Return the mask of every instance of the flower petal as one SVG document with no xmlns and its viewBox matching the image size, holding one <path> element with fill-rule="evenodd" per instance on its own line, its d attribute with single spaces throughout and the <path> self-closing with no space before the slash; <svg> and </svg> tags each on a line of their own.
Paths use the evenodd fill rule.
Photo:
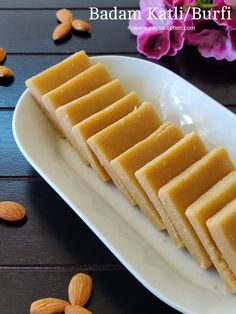
<svg viewBox="0 0 236 314">
<path fill-rule="evenodd" d="M 231 29 L 233 30 L 230 30 L 228 34 L 230 42 L 231 42 L 232 50 L 234 50 L 236 53 L 236 29 Z"/>
<path fill-rule="evenodd" d="M 166 4 L 167 7 L 170 8 L 178 7 L 182 6 L 183 7 L 190 6 L 195 4 L 196 0 L 164 0 Z"/>
<path fill-rule="evenodd" d="M 182 49 L 184 44 L 184 32 L 185 34 L 184 25 L 185 27 L 184 22 L 178 20 L 174 20 L 176 21 L 173 21 L 172 27 L 171 27 L 169 35 L 170 41 L 170 48 L 167 54 L 167 55 L 172 56 L 176 55 L 178 51 Z"/>
<path fill-rule="evenodd" d="M 236 27 L 236 10 L 231 9 L 230 19 L 226 18 L 223 18 L 222 17 L 222 11 L 224 6 L 225 8 L 225 4 L 223 0 L 220 0 L 215 7 L 211 9 L 212 18 L 215 14 L 216 18 L 215 22 L 219 25 L 221 26 L 232 27 Z M 225 14 L 225 17 L 228 15 L 226 14 Z"/>
<path fill-rule="evenodd" d="M 228 20 L 228 26 L 232 28 L 236 28 L 236 9 L 232 11 L 231 14 L 231 20 Z"/>
<path fill-rule="evenodd" d="M 223 30 L 204 30 L 194 39 L 196 39 L 196 43 L 198 43 L 198 49 L 201 54 L 206 58 L 213 57 L 218 60 L 222 60 L 225 59 L 228 61 L 232 61 L 236 59 L 236 50 L 234 50 L 231 42 L 229 37 L 228 37 L 226 32 Z M 234 36 L 233 33 L 232 36 Z"/>
<path fill-rule="evenodd" d="M 148 10 L 148 8 L 156 8 L 154 7 L 159 8 L 165 8 L 165 5 L 164 0 L 140 0 L 140 9 L 143 10 Z"/>
<path fill-rule="evenodd" d="M 202 34 L 202 40 L 199 45 L 198 48 L 199 52 L 206 58 L 211 57 L 217 58 L 215 59 L 220 60 L 224 59 L 224 53 L 227 48 L 226 42 L 227 38 L 225 35 L 224 31 L 218 30 L 205 30 L 201 32 Z"/>
<path fill-rule="evenodd" d="M 138 51 L 150 58 L 159 59 L 163 56 L 166 55 L 170 48 L 169 32 L 166 30 L 162 31 L 152 31 L 145 33 L 141 34 L 138 38 Z"/>
<path fill-rule="evenodd" d="M 232 8 L 236 8 L 236 0 L 224 0 L 225 4 L 232 7 Z"/>
<path fill-rule="evenodd" d="M 136 11 L 136 13 L 132 15 L 132 17 L 129 22 L 129 28 L 132 33 L 137 36 L 144 32 L 145 32 L 147 27 L 150 26 L 150 23 L 148 23 L 147 18 L 147 11 Z M 135 19 L 135 17 L 138 17 L 141 13 L 141 19 Z"/>
</svg>

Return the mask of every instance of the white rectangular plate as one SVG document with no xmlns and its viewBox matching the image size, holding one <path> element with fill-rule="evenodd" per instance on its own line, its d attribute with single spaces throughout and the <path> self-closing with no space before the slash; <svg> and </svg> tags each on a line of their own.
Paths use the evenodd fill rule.
<svg viewBox="0 0 236 314">
<path fill-rule="evenodd" d="M 76 153 L 67 142 L 56 135 L 28 91 L 26 90 L 18 102 L 13 119 L 13 130 L 15 139 L 21 151 L 25 157 L 36 170 L 71 207 L 137 279 L 156 296 L 171 306 L 185 313 L 199 313 L 210 314 L 235 313 L 236 303 L 235 297 L 226 291 L 218 275 L 215 270 L 204 271 L 199 268 L 187 252 L 176 248 L 165 233 L 155 230 L 136 207 L 131 207 L 116 188 L 111 184 L 105 184 L 98 179 L 92 169 L 83 165 L 80 161 Z M 177 124 L 184 132 L 197 131 L 209 149 L 219 145 L 225 146 L 236 163 L 236 139 L 235 135 L 236 127 L 236 117 L 211 98 L 172 72 L 154 63 L 133 58 L 116 56 L 91 57 L 93 63 L 102 62 L 109 70 L 113 78 L 119 78 L 128 91 L 135 90 L 144 101 L 151 101 L 165 122 L 169 120 Z"/>
</svg>

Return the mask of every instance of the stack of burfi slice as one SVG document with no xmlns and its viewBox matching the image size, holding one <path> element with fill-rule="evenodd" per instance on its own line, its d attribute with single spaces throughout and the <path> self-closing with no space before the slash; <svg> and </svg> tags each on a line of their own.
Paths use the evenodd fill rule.
<svg viewBox="0 0 236 314">
<path fill-rule="evenodd" d="M 208 153 L 199 136 L 194 132 L 184 135 L 178 127 L 170 122 L 163 123 L 152 104 L 140 99 L 135 91 L 127 93 L 122 84 L 117 78 L 111 76 L 105 66 L 100 63 L 93 64 L 85 52 L 81 51 L 52 67 L 28 80 L 26 84 L 47 117 L 57 131 L 69 141 L 85 164 L 91 166 L 103 182 L 111 180 L 132 205 L 138 205 L 144 214 L 158 230 L 166 229 L 172 240 L 178 248 L 185 247 L 200 266 L 206 270 L 212 263 L 219 273 L 228 289 L 236 294 L 236 173 L 235 168 L 226 150 L 222 147 L 218 147 Z"/>
</svg>

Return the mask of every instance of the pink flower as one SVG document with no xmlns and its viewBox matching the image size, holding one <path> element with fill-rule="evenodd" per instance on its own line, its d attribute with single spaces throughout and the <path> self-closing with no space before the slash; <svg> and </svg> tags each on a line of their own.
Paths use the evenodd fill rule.
<svg viewBox="0 0 236 314">
<path fill-rule="evenodd" d="M 147 11 L 145 10 L 141 11 L 136 11 L 129 23 L 129 28 L 132 33 L 137 36 L 141 35 L 147 29 L 153 25 L 147 21 L 148 15 Z M 141 14 L 141 19 L 135 19 L 135 17 L 136 17 L 140 16 L 138 15 Z"/>
<path fill-rule="evenodd" d="M 164 3 L 163 5 L 163 0 L 141 0 L 140 2 L 140 6 L 141 10 L 136 12 L 133 16 L 129 23 L 129 27 L 131 31 L 134 35 L 138 36 L 144 33 L 144 32 L 148 32 L 152 30 L 153 27 L 156 27 L 158 29 L 163 28 L 167 21 L 158 20 L 152 19 L 148 19 L 149 15 L 148 10 L 149 7 L 154 7 L 160 10 L 165 10 Z M 141 19 L 135 19 L 135 17 L 139 17 L 137 16 L 141 15 Z"/>
<path fill-rule="evenodd" d="M 162 9 L 160 8 L 165 8 L 165 3 L 164 1 L 166 0 L 140 0 L 140 9 L 142 10 L 146 10 L 150 7 L 152 8 L 156 7 Z"/>
<path fill-rule="evenodd" d="M 175 20 L 172 25 L 173 29 L 169 31 L 170 47 L 170 48 L 167 54 L 168 56 L 172 56 L 176 55 L 178 51 L 182 49 L 184 45 L 184 36 L 185 32 L 184 27 L 185 25 L 183 21 Z"/>
<path fill-rule="evenodd" d="M 232 61 L 236 59 L 236 32 L 233 30 L 236 29 L 236 10 L 231 10 L 231 20 L 221 19 L 221 13 L 217 14 L 217 20 L 211 20 L 207 21 L 202 19 L 195 22 L 195 31 L 190 32 L 186 32 L 186 37 L 185 44 L 196 46 L 202 56 L 206 58 L 213 57 L 218 60 L 226 59 L 228 61 Z M 215 10 L 221 11 L 222 7 L 225 6 L 225 0 L 213 0 L 216 6 L 211 9 L 212 15 Z"/>
<path fill-rule="evenodd" d="M 236 28 L 236 9 L 232 11 L 231 14 L 231 20 L 228 20 L 228 26 L 232 28 Z"/>
<path fill-rule="evenodd" d="M 132 33 L 137 36 L 137 50 L 150 58 L 159 59 L 163 56 L 172 56 L 176 55 L 178 51 L 182 49 L 185 44 L 196 46 L 202 56 L 206 58 L 213 57 L 218 60 L 225 59 L 229 61 L 236 60 L 236 10 L 233 9 L 236 0 L 213 0 L 215 7 L 211 9 L 212 16 L 217 12 L 217 20 L 205 20 L 203 19 L 195 21 L 192 18 L 192 12 L 190 11 L 185 22 L 179 18 L 173 20 L 173 16 L 165 19 L 158 19 L 160 11 L 166 11 L 175 7 L 183 7 L 185 16 L 188 6 L 196 4 L 196 0 L 140 0 L 140 6 L 141 10 L 137 12 L 136 16 L 140 15 L 142 19 L 132 19 L 129 25 Z M 221 10 L 223 6 L 231 5 L 231 19 L 221 19 L 221 13 L 216 10 Z M 157 18 L 149 19 L 149 7 L 156 8 L 155 12 Z M 194 30 L 189 26 L 195 26 Z M 186 30 L 187 27 L 191 30 Z"/>
<path fill-rule="evenodd" d="M 224 0 L 225 4 L 232 7 L 232 8 L 236 8 L 236 0 Z"/>
<path fill-rule="evenodd" d="M 236 29 L 231 29 L 228 33 L 229 40 L 230 40 L 233 51 L 235 51 L 236 53 Z"/>
<path fill-rule="evenodd" d="M 145 32 L 138 37 L 138 51 L 144 54 L 149 58 L 158 59 L 165 55 L 172 56 L 176 55 L 178 51 L 182 49 L 184 44 L 184 23 L 180 21 L 175 20 L 169 29 L 162 30 L 158 31 L 151 31 Z M 174 28 L 179 28 L 177 29 Z"/>
<path fill-rule="evenodd" d="M 221 15 L 223 15 L 220 13 L 222 9 L 225 5 L 227 3 L 223 2 L 227 0 L 215 0 L 215 2 L 216 6 L 213 8 L 211 10 L 212 14 L 215 10 L 217 18 L 216 23 L 219 25 L 225 26 L 228 28 L 235 28 L 236 26 L 236 10 L 231 10 L 231 19 L 222 19 Z M 236 0 L 235 1 L 236 3 Z"/>
<path fill-rule="evenodd" d="M 187 43 L 197 47 L 202 56 L 206 58 L 213 57 L 218 60 L 226 59 L 228 61 L 232 61 L 236 59 L 236 32 L 234 33 L 233 31 L 227 32 L 223 29 L 205 29 L 201 31 L 202 32 L 189 34 L 187 39 Z"/>
<path fill-rule="evenodd" d="M 213 0 L 213 3 L 217 5 L 220 4 L 226 5 L 232 7 L 232 8 L 236 8 L 236 0 Z"/>
<path fill-rule="evenodd" d="M 193 5 L 195 4 L 196 0 L 163 0 L 168 8 L 179 7 L 184 7 L 188 6 Z"/>
<path fill-rule="evenodd" d="M 166 31 L 153 31 L 145 32 L 139 36 L 138 37 L 138 43 L 137 45 L 138 51 L 146 55 L 148 58 L 159 59 L 163 56 L 167 54 L 170 48 L 169 33 L 169 32 L 165 30 Z"/>
<path fill-rule="evenodd" d="M 177 54 L 178 51 L 183 48 L 184 42 L 184 34 L 185 32 L 184 27 L 185 25 L 183 21 L 177 20 L 168 19 L 164 20 L 158 19 L 154 19 L 148 20 L 148 7 L 154 7 L 160 10 L 166 10 L 165 4 L 163 0 L 141 0 L 140 3 L 141 11 L 139 11 L 141 15 L 141 20 L 135 19 L 131 19 L 129 25 L 131 32 L 137 36 L 137 47 L 138 51 L 150 58 L 159 59 L 163 56 L 166 55 L 172 56 Z"/>
</svg>

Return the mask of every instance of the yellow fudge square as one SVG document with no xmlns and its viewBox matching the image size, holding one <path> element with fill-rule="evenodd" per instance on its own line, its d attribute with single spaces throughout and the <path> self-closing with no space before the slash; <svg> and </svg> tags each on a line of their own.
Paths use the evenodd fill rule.
<svg viewBox="0 0 236 314">
<path fill-rule="evenodd" d="M 113 181 L 129 200 L 132 205 L 136 203 L 113 169 L 110 164 L 110 161 L 118 156 L 134 145 L 153 133 L 162 124 L 156 112 L 150 103 L 143 103 L 141 106 L 134 110 L 126 116 L 89 138 L 87 142 L 92 150 L 95 154 L 100 162 L 104 167 L 112 179 Z M 163 229 L 163 225 L 159 227 Z"/>
<path fill-rule="evenodd" d="M 76 149 L 76 144 L 74 141 L 74 135 L 73 137 L 72 127 L 82 121 L 103 109 L 117 101 L 125 96 L 125 91 L 122 85 L 119 80 L 115 80 L 102 86 L 88 94 L 60 107 L 56 111 L 57 119 L 67 138 Z M 83 155 L 83 151 L 79 149 L 79 153 Z M 83 157 L 86 159 L 86 156 Z"/>
<path fill-rule="evenodd" d="M 230 269 L 233 273 L 236 278 L 236 198 L 230 202 L 212 217 L 207 220 L 207 226 L 209 230 L 212 237 L 221 253 L 223 258 L 227 263 Z M 236 286 L 236 279 L 234 283 L 234 289 Z"/>
<path fill-rule="evenodd" d="M 86 119 L 76 125 L 72 129 L 73 136 L 74 138 L 74 142 L 78 151 L 82 151 L 86 158 L 94 169 L 100 178 L 104 181 L 108 181 L 110 178 L 105 169 L 101 164 L 87 143 L 87 140 L 92 136 L 125 116 L 141 105 L 141 101 L 138 96 L 135 92 L 131 92 L 126 96 L 117 101 L 109 106 Z"/>
<path fill-rule="evenodd" d="M 135 174 L 140 184 L 149 197 L 157 211 L 158 211 L 164 223 L 169 234 L 177 247 L 184 247 L 183 242 L 180 236 L 168 215 L 164 209 L 158 196 L 160 188 L 204 156 L 207 152 L 205 147 L 198 135 L 195 133 L 190 133 L 159 156 L 154 159 L 138 170 Z"/>
<path fill-rule="evenodd" d="M 33 96 L 44 109 L 44 105 L 42 101 L 42 96 L 56 88 L 80 73 L 87 69 L 91 66 L 90 60 L 84 51 L 80 51 L 67 58 L 61 62 L 38 74 L 31 78 L 26 81 L 26 85 L 29 89 Z"/>
<path fill-rule="evenodd" d="M 228 289 L 232 291 L 236 292 L 236 281 L 226 262 L 222 256 L 210 234 L 206 224 L 209 218 L 213 216 L 222 209 L 225 205 L 236 197 L 236 172 L 234 171 L 229 174 L 216 184 L 208 191 L 199 198 L 191 205 L 186 209 L 186 215 L 210 257 L 212 262 L 216 268 Z"/>
<path fill-rule="evenodd" d="M 135 145 L 119 156 L 111 161 L 111 165 L 121 181 L 135 200 L 140 208 L 150 221 L 155 226 L 159 229 L 162 224 L 162 221 L 158 212 L 154 207 L 151 202 L 149 198 L 137 180 L 135 176 L 135 172 L 150 161 L 173 145 L 180 140 L 183 136 L 182 132 L 176 126 L 169 122 L 162 125 L 153 133 L 148 137 L 142 141 Z"/>
<path fill-rule="evenodd" d="M 46 112 L 48 116 L 57 128 L 60 129 L 60 126 L 57 120 L 56 112 L 55 112 L 57 108 L 83 96 L 87 94 L 112 80 L 110 75 L 107 71 L 103 64 L 98 63 L 79 74 L 50 92 L 46 94 L 42 97 L 42 100 L 45 105 Z"/>
<path fill-rule="evenodd" d="M 187 248 L 192 256 L 202 268 L 207 268 L 211 265 L 211 261 L 199 238 L 190 223 L 185 213 L 186 209 L 203 194 L 208 191 L 211 187 L 228 174 L 234 170 L 234 167 L 229 157 L 227 152 L 222 146 L 213 150 L 172 180 L 162 187 L 159 191 L 159 197 L 164 207 Z"/>
</svg>

